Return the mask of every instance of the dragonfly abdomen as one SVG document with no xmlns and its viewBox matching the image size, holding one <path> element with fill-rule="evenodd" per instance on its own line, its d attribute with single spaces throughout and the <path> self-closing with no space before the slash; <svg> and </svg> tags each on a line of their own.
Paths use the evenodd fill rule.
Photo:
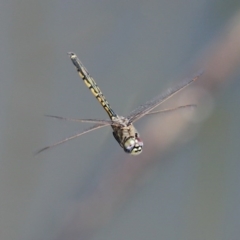
<svg viewBox="0 0 240 240">
<path fill-rule="evenodd" d="M 81 62 L 74 53 L 69 53 L 70 57 L 78 72 L 80 76 L 86 85 L 102 106 L 109 116 L 112 120 L 112 118 L 117 116 L 104 96 L 102 92 L 98 86 L 95 81 L 88 72 L 87 70 Z"/>
</svg>

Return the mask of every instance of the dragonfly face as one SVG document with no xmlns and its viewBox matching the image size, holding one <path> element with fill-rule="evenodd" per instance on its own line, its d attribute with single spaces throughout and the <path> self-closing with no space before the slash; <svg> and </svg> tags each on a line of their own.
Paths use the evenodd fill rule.
<svg viewBox="0 0 240 240">
<path fill-rule="evenodd" d="M 124 143 L 123 147 L 124 151 L 131 154 L 132 155 L 137 155 L 141 153 L 142 152 L 143 144 L 142 140 L 139 138 L 137 134 L 136 135 L 135 137 L 129 137 Z"/>
</svg>

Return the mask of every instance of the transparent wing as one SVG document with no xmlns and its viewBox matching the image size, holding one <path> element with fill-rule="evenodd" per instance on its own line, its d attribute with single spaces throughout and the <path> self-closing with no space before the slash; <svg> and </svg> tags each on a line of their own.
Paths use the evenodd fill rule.
<svg viewBox="0 0 240 240">
<path fill-rule="evenodd" d="M 96 124 L 86 130 L 82 132 L 77 134 L 64 139 L 51 145 L 45 147 L 36 152 L 35 154 L 39 154 L 39 153 L 44 151 L 48 149 L 56 146 L 61 144 L 65 142 L 73 139 L 78 137 L 82 135 L 90 132 L 94 130 L 99 129 L 106 126 L 108 126 L 111 124 Z"/>
<path fill-rule="evenodd" d="M 79 119 L 67 118 L 59 116 L 49 115 L 45 115 L 45 116 L 58 119 L 61 120 L 73 121 L 78 122 L 84 122 L 93 123 L 102 124 L 113 125 L 118 125 L 116 126 L 120 125 L 115 122 L 111 120 L 107 120 L 93 119 Z"/>
<path fill-rule="evenodd" d="M 146 114 L 147 115 L 162 113 L 169 113 L 177 110 L 186 109 L 186 108 L 188 109 L 192 109 L 196 107 L 198 105 L 191 104 L 189 105 L 180 106 L 173 108 L 165 109 L 157 111 L 153 111 Z"/>
<path fill-rule="evenodd" d="M 132 123 L 136 121 L 141 118 L 147 114 L 155 108 L 167 100 L 171 97 L 185 88 L 190 84 L 198 79 L 203 73 L 203 71 L 202 71 L 193 78 L 189 80 L 189 79 L 181 83 L 175 87 L 170 89 L 164 93 L 158 96 L 147 102 L 143 105 L 140 106 L 131 112 L 129 116 L 127 117 L 130 123 Z"/>
</svg>

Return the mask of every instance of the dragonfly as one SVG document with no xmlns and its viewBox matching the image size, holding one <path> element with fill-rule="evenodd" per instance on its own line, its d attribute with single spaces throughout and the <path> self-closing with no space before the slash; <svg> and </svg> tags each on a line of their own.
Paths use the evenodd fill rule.
<svg viewBox="0 0 240 240">
<path fill-rule="evenodd" d="M 46 116 L 62 120 L 66 120 L 78 122 L 84 122 L 93 123 L 94 125 L 86 130 L 75 135 L 71 136 L 53 144 L 40 149 L 37 153 L 43 152 L 44 151 L 55 146 L 62 144 L 70 140 L 74 139 L 92 131 L 108 126 L 111 126 L 113 131 L 113 135 L 115 139 L 127 154 L 128 153 L 132 155 L 137 155 L 141 153 L 143 149 L 143 143 L 138 132 L 134 126 L 133 123 L 147 115 L 170 112 L 180 109 L 192 107 L 197 106 L 192 104 L 180 106 L 173 108 L 155 111 L 152 111 L 161 104 L 188 86 L 195 81 L 201 76 L 203 72 L 201 72 L 190 79 L 186 80 L 175 87 L 170 89 L 164 93 L 155 97 L 151 100 L 133 110 L 127 117 L 120 116 L 116 114 L 113 110 L 95 81 L 84 66 L 75 53 L 69 52 L 68 54 L 80 77 L 84 82 L 89 89 L 99 102 L 110 118 L 106 120 L 94 119 L 74 119 L 51 115 L 46 115 Z"/>
</svg>

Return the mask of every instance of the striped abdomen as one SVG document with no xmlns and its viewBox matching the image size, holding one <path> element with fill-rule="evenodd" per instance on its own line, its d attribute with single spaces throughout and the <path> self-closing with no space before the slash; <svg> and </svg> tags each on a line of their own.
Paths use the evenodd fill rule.
<svg viewBox="0 0 240 240">
<path fill-rule="evenodd" d="M 91 91 L 92 93 L 100 103 L 103 107 L 111 119 L 113 118 L 111 117 L 115 117 L 117 116 L 110 106 L 110 105 L 106 99 L 105 98 L 100 89 L 93 78 L 90 75 L 87 70 L 81 62 L 74 53 L 69 53 L 70 57 L 78 72 L 80 76 L 86 85 Z"/>
</svg>

